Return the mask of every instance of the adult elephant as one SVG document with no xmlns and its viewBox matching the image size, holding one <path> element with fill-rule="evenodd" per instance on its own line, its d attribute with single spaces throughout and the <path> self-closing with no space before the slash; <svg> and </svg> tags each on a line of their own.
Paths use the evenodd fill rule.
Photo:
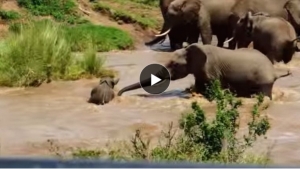
<svg viewBox="0 0 300 169">
<path fill-rule="evenodd" d="M 196 28 L 196 24 L 193 25 L 193 23 L 181 23 L 183 24 L 178 24 L 172 27 L 172 28 L 168 34 L 169 38 L 170 44 L 171 49 L 174 50 L 181 48 L 182 48 L 182 43 L 185 42 L 193 42 L 198 41 L 199 36 L 199 32 L 197 32 Z M 175 1 L 173 0 L 160 0 L 159 6 L 160 6 L 161 13 L 163 17 L 164 21 L 168 20 L 167 19 L 167 14 L 168 8 L 171 2 Z M 166 38 L 166 36 L 158 36 L 152 40 L 145 43 L 147 46 L 153 45 L 160 42 L 162 43 Z M 166 28 L 162 28 L 160 34 L 164 33 L 165 29 Z"/>
<path fill-rule="evenodd" d="M 270 60 L 262 53 L 254 49 L 242 48 L 244 49 L 231 50 L 218 47 L 211 45 L 203 45 L 195 43 L 182 49 L 176 50 L 172 55 L 170 60 L 165 66 L 170 73 L 170 78 L 169 75 L 164 68 L 155 75 L 163 79 L 168 79 L 175 80 L 183 78 L 190 74 L 194 75 L 195 79 L 195 87 L 197 93 L 205 94 L 206 86 L 210 82 L 215 79 L 220 79 L 222 89 L 223 88 L 228 88 L 239 96 L 249 97 L 253 94 L 262 93 L 272 99 L 272 90 L 274 82 L 280 77 L 286 76 L 290 74 L 289 70 L 288 72 L 277 74 Z M 151 78 L 128 86 L 120 90 L 118 94 L 120 97 L 124 92 L 140 88 L 142 86 L 151 86 Z"/>
<path fill-rule="evenodd" d="M 180 49 L 184 40 L 190 44 L 198 42 L 199 35 L 200 33 L 204 45 L 205 44 L 211 44 L 212 34 L 216 35 L 218 39 L 218 46 L 223 47 L 224 42 L 227 38 L 232 36 L 232 31 L 229 30 L 229 26 L 228 19 L 231 13 L 231 9 L 238 0 L 223 0 L 221 4 L 219 0 L 175 0 L 170 2 L 168 7 L 161 8 L 163 15 L 164 19 L 164 23 L 160 35 L 156 35 L 156 38 L 149 42 L 145 43 L 147 45 L 152 45 L 161 41 L 165 38 L 168 33 L 171 43 L 172 48 L 172 39 L 178 39 L 176 43 L 180 45 Z M 163 4 L 169 4 L 167 3 L 160 3 Z"/>
<path fill-rule="evenodd" d="M 233 30 L 236 28 L 237 24 L 238 21 L 243 17 L 250 11 L 253 13 L 263 12 L 267 13 L 271 16 L 275 16 L 284 18 L 286 20 L 291 23 L 295 30 L 298 35 L 300 34 L 300 0 L 239 0 L 234 6 L 232 9 L 232 13 L 229 20 L 230 24 L 230 29 Z M 239 40 L 237 39 L 232 39 L 229 45 L 230 50 L 231 49 L 235 49 L 236 47 L 236 40 Z"/>
<path fill-rule="evenodd" d="M 269 58 L 272 63 L 279 62 L 283 61 L 285 64 L 291 61 L 293 56 L 296 51 L 300 51 L 297 45 L 299 39 L 296 35 L 296 33 L 294 29 L 290 23 L 284 19 L 280 17 L 272 17 L 265 13 L 260 13 L 252 14 L 252 12 L 248 12 L 245 16 L 238 21 L 234 37 L 236 39 L 238 39 L 237 44 L 238 48 L 243 48 L 248 47 L 251 42 L 253 42 L 253 48 L 258 50 L 264 54 Z"/>
</svg>

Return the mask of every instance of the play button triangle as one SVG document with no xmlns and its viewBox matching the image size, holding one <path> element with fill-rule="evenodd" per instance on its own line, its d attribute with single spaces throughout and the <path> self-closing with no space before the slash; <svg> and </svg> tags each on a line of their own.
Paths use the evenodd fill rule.
<svg viewBox="0 0 300 169">
<path fill-rule="evenodd" d="M 157 83 L 161 81 L 161 79 L 152 74 L 151 75 L 151 86 L 156 84 Z"/>
</svg>

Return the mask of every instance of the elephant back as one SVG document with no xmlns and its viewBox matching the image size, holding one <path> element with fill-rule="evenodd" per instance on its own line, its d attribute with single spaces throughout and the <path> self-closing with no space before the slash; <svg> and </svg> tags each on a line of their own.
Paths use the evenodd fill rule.
<svg viewBox="0 0 300 169">
<path fill-rule="evenodd" d="M 232 9 L 233 14 L 240 17 L 243 17 L 248 11 L 252 11 L 253 13 L 262 12 L 266 12 L 272 16 L 278 16 L 286 18 L 287 17 L 285 13 L 284 8 L 285 5 L 288 0 L 240 0 L 240 1 L 236 3 Z"/>
</svg>

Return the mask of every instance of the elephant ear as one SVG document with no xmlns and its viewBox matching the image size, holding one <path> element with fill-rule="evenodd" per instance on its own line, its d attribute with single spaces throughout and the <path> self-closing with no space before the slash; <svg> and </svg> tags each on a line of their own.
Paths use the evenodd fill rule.
<svg viewBox="0 0 300 169">
<path fill-rule="evenodd" d="M 187 59 L 186 57 L 187 63 L 190 67 L 191 65 L 191 69 L 197 69 L 204 67 L 207 61 L 207 56 L 206 54 L 201 47 L 200 44 L 192 44 L 186 48 L 187 54 Z M 194 65 L 197 67 L 193 68 L 192 68 L 193 66 Z M 198 64 L 193 64 L 193 63 L 197 63 Z"/>
<path fill-rule="evenodd" d="M 115 85 L 119 82 L 120 78 L 114 78 L 113 81 L 113 85 Z"/>
<path fill-rule="evenodd" d="M 188 20 L 192 18 L 198 17 L 198 12 L 200 11 L 201 5 L 201 1 L 197 0 L 181 0 L 182 2 L 181 7 L 180 5 L 180 10 L 184 16 L 186 20 L 187 18 Z"/>
<path fill-rule="evenodd" d="M 291 23 L 291 21 L 297 23 L 295 24 L 300 25 L 300 19 L 299 15 L 300 11 L 300 2 L 298 1 L 290 0 L 287 2 L 286 3 L 284 7 L 287 11 L 288 15 L 288 19 Z"/>
</svg>

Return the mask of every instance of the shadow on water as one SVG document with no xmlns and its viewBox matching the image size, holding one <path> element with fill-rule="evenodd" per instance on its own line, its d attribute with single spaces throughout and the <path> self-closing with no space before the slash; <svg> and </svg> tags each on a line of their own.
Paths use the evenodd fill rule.
<svg viewBox="0 0 300 169">
<path fill-rule="evenodd" d="M 165 40 L 156 44 L 149 46 L 149 47 L 152 51 L 161 52 L 171 52 L 175 51 L 171 49 L 170 46 L 169 40 L 167 37 Z"/>
<path fill-rule="evenodd" d="M 161 98 L 176 97 L 183 98 L 187 98 L 185 99 L 189 98 L 190 94 L 189 93 L 182 90 L 172 90 L 159 94 L 135 94 L 135 96 L 138 96 L 148 98 L 154 99 Z"/>
</svg>

